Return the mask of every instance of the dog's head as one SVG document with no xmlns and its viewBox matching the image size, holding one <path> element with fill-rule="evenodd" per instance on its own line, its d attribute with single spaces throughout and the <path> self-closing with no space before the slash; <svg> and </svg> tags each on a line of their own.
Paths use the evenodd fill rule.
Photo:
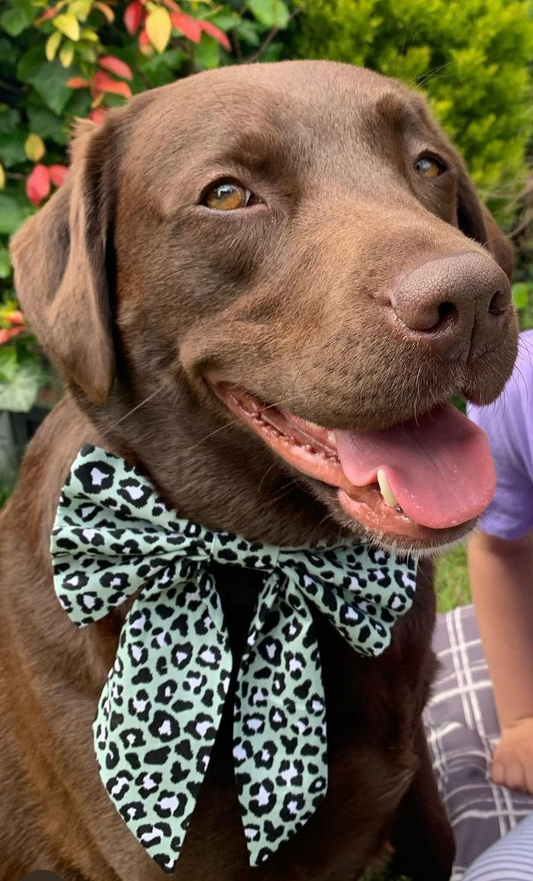
<svg viewBox="0 0 533 881">
<path fill-rule="evenodd" d="M 303 543 L 351 529 L 390 546 L 428 548 L 444 545 L 466 533 L 490 498 L 494 476 L 483 438 L 445 403 L 453 393 L 484 404 L 499 394 L 514 363 L 517 329 L 510 296 L 511 251 L 488 212 L 480 205 L 461 159 L 431 119 L 422 98 L 395 82 L 364 70 L 326 62 L 293 62 L 222 69 L 141 95 L 98 127 L 80 125 L 68 182 L 16 237 L 13 246 L 18 293 L 28 318 L 79 403 L 100 430 L 111 449 L 143 464 L 167 499 L 182 515 L 269 541 Z"/>
</svg>

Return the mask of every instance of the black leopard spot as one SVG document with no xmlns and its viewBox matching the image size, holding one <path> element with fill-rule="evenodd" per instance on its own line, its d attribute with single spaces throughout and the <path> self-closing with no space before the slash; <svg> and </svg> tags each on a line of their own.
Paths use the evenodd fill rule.
<svg viewBox="0 0 533 881">
<path fill-rule="evenodd" d="M 162 774 L 158 772 L 147 772 L 145 771 L 137 777 L 135 781 L 135 784 L 142 798 L 148 798 L 158 791 L 162 781 Z"/>
<path fill-rule="evenodd" d="M 148 667 L 142 667 L 132 678 L 132 683 L 135 685 L 150 684 L 153 680 L 153 675 Z"/>
<path fill-rule="evenodd" d="M 280 666 L 282 654 L 282 643 L 277 639 L 268 637 L 260 641 L 258 648 L 259 653 L 263 659 L 273 666 L 276 667 Z"/>
<path fill-rule="evenodd" d="M 206 714 L 199 713 L 194 720 L 192 720 L 186 725 L 185 729 L 195 740 L 213 739 L 216 734 L 216 730 L 214 727 L 212 717 Z"/>
<path fill-rule="evenodd" d="M 188 777 L 190 773 L 190 770 L 188 766 L 178 761 L 173 763 L 171 770 L 171 781 L 176 785 L 183 783 Z"/>
<path fill-rule="evenodd" d="M 180 736 L 181 729 L 179 724 L 175 717 L 162 710 L 157 710 L 154 714 L 153 719 L 149 727 L 150 733 L 155 737 L 164 742 L 168 742 L 175 739 Z"/>
<path fill-rule="evenodd" d="M 283 804 L 280 813 L 280 817 L 286 822 L 294 822 L 295 818 L 299 816 L 305 807 L 305 801 L 302 793 L 291 792 L 284 797 Z"/>
<path fill-rule="evenodd" d="M 270 726 L 273 731 L 278 731 L 283 728 L 287 727 L 287 717 L 285 713 L 277 706 L 272 706 L 269 712 L 269 720 Z"/>
<path fill-rule="evenodd" d="M 197 660 L 200 665 L 215 670 L 217 669 L 221 661 L 221 653 L 217 646 L 204 646 L 197 656 Z"/>
<path fill-rule="evenodd" d="M 115 777 L 110 778 L 106 783 L 106 789 L 114 801 L 121 801 L 129 791 L 131 782 L 133 778 L 132 774 L 128 771 L 120 771 Z"/>
<path fill-rule="evenodd" d="M 274 790 L 274 785 L 272 781 L 265 777 L 262 781 L 254 783 L 250 787 L 250 797 L 249 806 L 252 813 L 257 816 L 262 816 L 271 813 L 277 801 L 277 797 Z"/>
<path fill-rule="evenodd" d="M 137 801 L 133 801 L 119 807 L 119 810 L 121 815 L 125 822 L 130 822 L 134 820 L 140 820 L 146 818 L 146 811 L 142 803 Z"/>
<path fill-rule="evenodd" d="M 135 668 L 141 666 L 146 666 L 148 659 L 148 650 L 142 642 L 137 641 L 129 644 L 128 647 L 128 653 L 132 664 Z"/>
<path fill-rule="evenodd" d="M 114 770 L 117 766 L 120 760 L 120 754 L 118 748 L 116 744 L 110 741 L 107 751 L 105 761 L 105 765 L 108 770 Z"/>
<path fill-rule="evenodd" d="M 179 670 L 185 669 L 189 664 L 192 654 L 193 648 L 190 642 L 176 644 L 172 649 L 171 654 L 171 664 Z"/>
<path fill-rule="evenodd" d="M 189 740 L 184 740 L 176 744 L 174 748 L 175 753 L 182 756 L 185 759 L 190 761 L 192 759 L 193 755 L 192 749 Z"/>
<path fill-rule="evenodd" d="M 147 764 L 158 765 L 164 765 L 168 758 L 170 751 L 170 747 L 162 747 L 152 750 L 148 751 L 145 756 L 145 761 Z"/>
<path fill-rule="evenodd" d="M 187 800 L 183 792 L 177 792 L 163 791 L 160 795 L 155 805 L 155 811 L 160 818 L 167 819 L 171 817 L 180 817 L 184 814 L 187 804 Z"/>
<path fill-rule="evenodd" d="M 145 739 L 142 730 L 129 728 L 131 729 L 126 729 L 120 732 L 119 736 L 125 749 L 132 749 L 139 748 L 145 746 Z"/>
<path fill-rule="evenodd" d="M 114 470 L 108 463 L 98 460 L 98 461 L 85 463 L 77 467 L 74 472 L 75 476 L 80 482 L 85 492 L 90 495 L 94 492 L 110 489 L 113 484 Z"/>
</svg>

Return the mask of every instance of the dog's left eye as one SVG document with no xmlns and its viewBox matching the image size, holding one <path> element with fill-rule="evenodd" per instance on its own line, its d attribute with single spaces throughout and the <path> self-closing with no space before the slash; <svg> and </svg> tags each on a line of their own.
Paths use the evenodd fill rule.
<svg viewBox="0 0 533 881">
<path fill-rule="evenodd" d="M 447 169 L 444 163 L 430 156 L 422 156 L 415 162 L 414 167 L 417 173 L 421 176 L 427 178 L 434 178 L 439 176 L 444 173 Z"/>
<path fill-rule="evenodd" d="M 251 204 L 254 198 L 252 192 L 242 185 L 237 182 L 228 180 L 216 183 L 206 190 L 202 198 L 201 203 L 212 210 L 229 211 L 244 208 Z"/>
</svg>

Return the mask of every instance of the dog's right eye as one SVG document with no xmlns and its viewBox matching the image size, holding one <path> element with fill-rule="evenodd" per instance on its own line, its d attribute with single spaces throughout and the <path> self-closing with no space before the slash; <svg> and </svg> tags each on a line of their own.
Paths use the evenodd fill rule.
<svg viewBox="0 0 533 881">
<path fill-rule="evenodd" d="M 253 198 L 252 192 L 237 182 L 228 180 L 226 181 L 221 181 L 209 187 L 204 193 L 200 203 L 213 210 L 228 211 L 245 208 L 252 202 Z"/>
</svg>

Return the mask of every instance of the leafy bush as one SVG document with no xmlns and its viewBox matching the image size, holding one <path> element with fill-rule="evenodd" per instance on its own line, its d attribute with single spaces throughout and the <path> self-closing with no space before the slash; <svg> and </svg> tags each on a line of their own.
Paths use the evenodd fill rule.
<svg viewBox="0 0 533 881">
<path fill-rule="evenodd" d="M 304 14 L 298 17 L 289 51 L 294 57 L 323 58 L 363 65 L 421 88 L 428 94 L 433 111 L 464 156 L 476 185 L 501 220 L 508 220 L 515 208 L 513 200 L 521 189 L 527 172 L 525 156 L 533 131 L 533 104 L 529 65 L 533 56 L 533 25 L 530 0 L 299 0 Z"/>
<path fill-rule="evenodd" d="M 274 59 L 281 49 L 275 35 L 286 27 L 291 14 L 284 0 L 183 0 L 180 6 L 173 0 L 2 0 L 0 18 L 0 56 L 2 60 L 0 126 L 0 409 L 30 409 L 43 382 L 43 364 L 34 342 L 22 325 L 14 300 L 8 240 L 26 218 L 46 200 L 54 188 L 61 186 L 66 176 L 66 146 L 75 118 L 89 116 L 98 124 L 108 108 L 122 104 L 132 94 L 168 83 L 194 72 L 233 62 Z"/>
</svg>

